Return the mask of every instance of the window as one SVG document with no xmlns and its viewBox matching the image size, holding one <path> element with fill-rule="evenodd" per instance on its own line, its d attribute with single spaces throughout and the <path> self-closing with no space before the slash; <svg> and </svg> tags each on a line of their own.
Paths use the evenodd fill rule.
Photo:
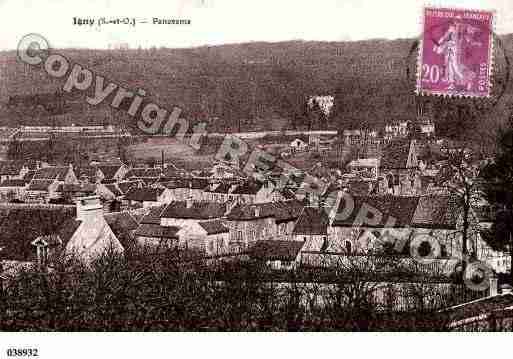
<svg viewBox="0 0 513 359">
<path fill-rule="evenodd" d="M 352 248 L 351 242 L 347 241 L 345 243 L 345 250 L 347 254 L 351 254 Z"/>
</svg>

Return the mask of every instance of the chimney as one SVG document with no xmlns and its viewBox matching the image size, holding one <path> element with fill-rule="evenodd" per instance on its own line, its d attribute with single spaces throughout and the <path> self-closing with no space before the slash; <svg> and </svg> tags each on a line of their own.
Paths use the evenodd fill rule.
<svg viewBox="0 0 513 359">
<path fill-rule="evenodd" d="M 92 221 L 100 219 L 98 218 L 103 218 L 103 207 L 100 200 L 100 196 L 88 196 L 86 197 L 81 197 L 76 200 L 76 216 L 77 220 L 84 221 Z"/>
<path fill-rule="evenodd" d="M 192 208 L 193 204 L 193 202 L 192 197 L 189 197 L 186 201 L 186 208 L 188 209 Z"/>
<path fill-rule="evenodd" d="M 489 279 L 489 296 L 496 296 L 498 293 L 498 280 L 497 276 L 492 275 Z"/>
</svg>

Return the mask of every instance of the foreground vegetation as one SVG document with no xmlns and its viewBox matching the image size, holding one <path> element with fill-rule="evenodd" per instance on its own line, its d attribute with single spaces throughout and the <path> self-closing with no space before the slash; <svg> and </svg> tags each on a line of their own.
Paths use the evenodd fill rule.
<svg viewBox="0 0 513 359">
<path fill-rule="evenodd" d="M 176 253 L 163 256 L 121 256 L 106 254 L 87 267 L 79 264 L 61 263 L 48 270 L 25 270 L 12 280 L 5 280 L 0 303 L 0 330 L 82 331 L 168 331 L 211 330 L 229 331 L 364 330 L 444 330 L 444 320 L 436 315 L 437 310 L 451 303 L 453 299 L 423 282 L 410 287 L 410 295 L 421 299 L 411 310 L 399 312 L 393 310 L 393 303 L 398 295 L 392 288 L 386 292 L 385 304 L 379 304 L 373 299 L 377 286 L 362 272 L 355 269 L 334 272 L 329 285 L 312 280 L 307 284 L 299 278 L 297 272 L 284 272 L 277 281 L 270 280 L 265 266 L 256 262 L 221 264 L 214 269 L 195 263 L 176 262 Z M 427 297 L 436 298 L 437 307 L 425 307 Z"/>
</svg>

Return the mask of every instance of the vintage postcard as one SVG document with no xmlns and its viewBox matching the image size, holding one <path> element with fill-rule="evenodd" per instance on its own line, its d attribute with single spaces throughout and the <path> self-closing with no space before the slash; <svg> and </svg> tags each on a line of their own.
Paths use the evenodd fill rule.
<svg viewBox="0 0 513 359">
<path fill-rule="evenodd" d="M 390 337 L 379 335 L 354 341 L 352 336 L 315 335 L 311 332 L 438 332 L 511 331 L 513 327 L 513 185 L 513 97 L 511 64 L 513 51 L 513 2 L 462 0 L 452 2 L 323 0 L 317 3 L 293 0 L 168 0 L 148 1 L 96 0 L 82 3 L 60 0 L 0 0 L 0 358 L 127 357 L 193 356 L 333 356 L 342 348 L 345 355 L 382 354 L 382 348 L 411 346 L 406 355 L 421 347 L 416 341 L 376 344 Z M 179 335 L 175 332 L 245 332 L 236 337 Z M 441 355 L 462 355 L 451 341 Z M 259 342 L 246 332 L 274 333 Z M 273 332 L 302 332 L 300 337 L 278 336 Z M 26 332 L 45 332 L 41 337 L 15 334 Z M 482 354 L 469 343 L 470 355 Z M 501 348 L 500 342 L 483 348 Z"/>
</svg>

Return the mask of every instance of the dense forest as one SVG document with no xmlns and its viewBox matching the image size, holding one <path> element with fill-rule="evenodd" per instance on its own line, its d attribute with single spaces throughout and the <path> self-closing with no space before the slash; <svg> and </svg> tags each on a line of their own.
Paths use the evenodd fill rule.
<svg viewBox="0 0 513 359">
<path fill-rule="evenodd" d="M 147 98 L 170 110 L 175 106 L 182 108 L 184 117 L 209 122 L 210 131 L 244 131 L 272 128 L 276 129 L 324 126 L 337 129 L 364 126 L 381 126 L 396 120 L 412 119 L 417 115 L 419 104 L 426 101 L 414 95 L 416 50 L 414 39 L 397 40 L 373 40 L 354 42 L 311 42 L 295 41 L 275 43 L 252 43 L 180 49 L 161 48 L 120 50 L 94 50 L 74 49 L 60 50 L 71 62 L 78 63 L 113 81 L 130 89 L 145 89 Z M 0 70 L 3 81 L 0 87 L 0 125 L 34 124 L 35 118 L 40 124 L 67 123 L 113 123 L 126 122 L 129 128 L 133 122 L 123 111 L 112 111 L 106 107 L 92 108 L 79 96 L 68 95 L 65 100 L 58 96 L 52 96 L 64 83 L 64 79 L 52 79 L 43 71 L 17 62 L 15 51 L 0 53 Z M 512 51 L 513 34 L 496 39 L 505 45 L 495 47 L 495 90 L 507 89 L 499 103 L 478 114 L 477 125 L 490 122 L 481 120 L 484 115 L 495 123 L 504 121 L 513 94 L 506 75 L 507 54 Z M 328 122 L 313 120 L 306 109 L 307 98 L 317 95 L 335 95 L 335 105 Z M 435 109 L 432 114 L 438 120 L 445 123 L 448 117 Z M 453 127 L 460 129 L 462 120 L 460 115 Z"/>
</svg>

